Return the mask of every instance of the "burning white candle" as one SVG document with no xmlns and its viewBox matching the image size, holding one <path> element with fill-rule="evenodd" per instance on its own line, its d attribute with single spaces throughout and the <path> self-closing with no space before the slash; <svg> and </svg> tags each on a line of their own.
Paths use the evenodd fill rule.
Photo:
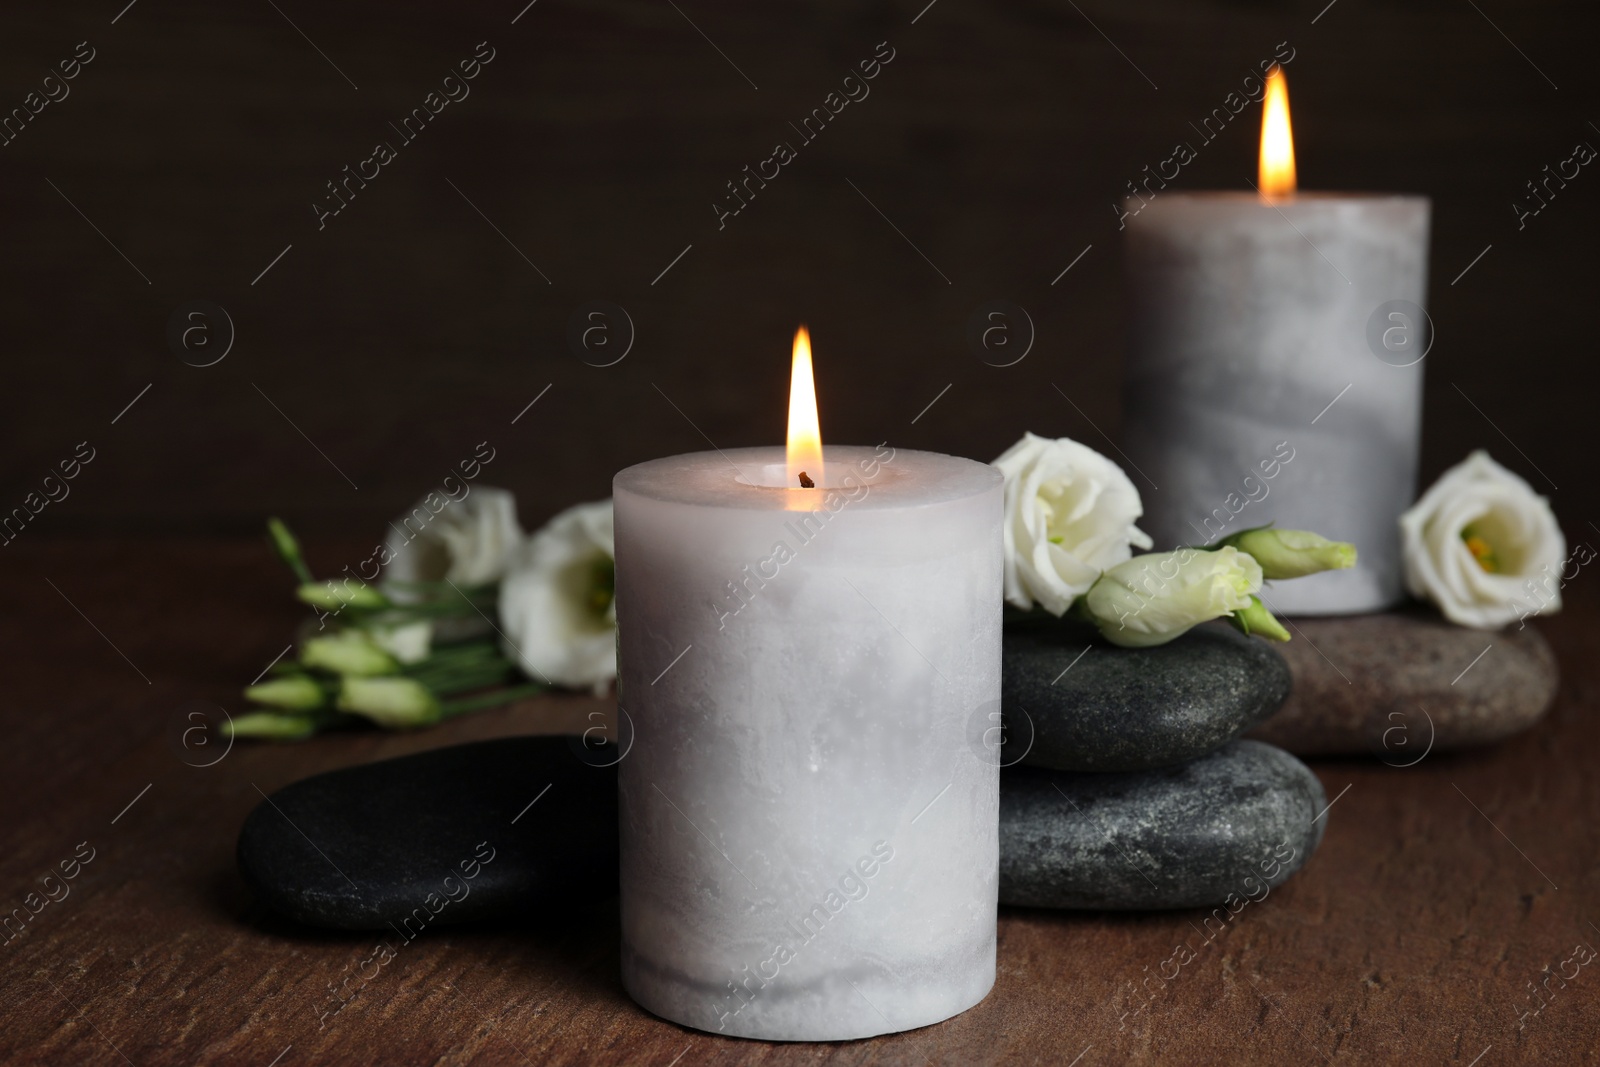
<svg viewBox="0 0 1600 1067">
<path fill-rule="evenodd" d="M 965 459 L 889 448 L 830 447 L 823 465 L 805 331 L 796 338 L 789 446 L 718 451 L 643 462 L 614 479 L 620 704 L 635 734 L 620 770 L 623 982 L 638 1003 L 672 1021 L 713 1032 L 777 1040 L 847 1040 L 922 1026 L 956 1015 L 984 998 L 995 980 L 998 768 L 973 738 L 998 720 L 1002 588 L 1002 478 L 994 468 Z"/>
<path fill-rule="evenodd" d="M 1151 483 L 1141 524 L 1161 545 L 1201 544 L 1269 521 L 1356 543 L 1360 554 L 1357 568 L 1309 577 L 1270 590 L 1271 607 L 1290 613 L 1348 613 L 1383 609 L 1402 599 L 1398 517 L 1413 501 L 1420 437 L 1429 201 L 1416 196 L 1298 194 L 1286 94 L 1281 69 L 1270 77 L 1264 107 L 1259 186 L 1255 193 L 1157 193 L 1128 214 L 1128 282 L 1133 314 L 1133 343 L 1126 369 L 1124 438 L 1133 463 Z"/>
</svg>

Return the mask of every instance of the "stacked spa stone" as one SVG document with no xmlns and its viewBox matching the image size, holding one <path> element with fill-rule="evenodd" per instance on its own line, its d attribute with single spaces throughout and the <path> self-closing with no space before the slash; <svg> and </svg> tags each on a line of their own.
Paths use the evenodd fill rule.
<svg viewBox="0 0 1600 1067">
<path fill-rule="evenodd" d="M 1326 797 L 1318 779 L 1298 760 L 1275 746 L 1237 738 L 1272 715 L 1290 695 L 1291 677 L 1284 659 L 1272 645 L 1219 624 L 1202 625 L 1164 646 L 1129 650 L 1106 643 L 1091 627 L 1051 620 L 1010 623 L 1005 634 L 1002 705 L 1006 728 L 1001 758 L 1000 902 L 1013 905 L 1122 910 L 1197 907 L 1256 897 L 1290 877 L 1320 842 Z"/>
<path fill-rule="evenodd" d="M 1007 729 L 998 753 L 993 707 L 973 714 L 974 752 L 1001 762 L 1000 899 L 1003 904 L 1095 909 L 1151 909 L 1206 906 L 1258 899 L 1301 867 L 1320 840 L 1326 796 L 1310 770 L 1278 747 L 1238 737 L 1273 715 L 1290 694 L 1290 670 L 1276 646 L 1209 623 L 1164 646 L 1132 651 L 1107 644 L 1089 627 L 1054 621 L 1008 625 L 1004 640 L 1003 705 Z M 626 753 L 571 737 L 515 737 L 449 747 L 315 776 L 279 789 L 247 818 L 238 842 L 239 867 L 261 904 L 301 922 L 325 927 L 395 931 L 397 946 L 424 927 L 514 917 L 557 916 L 615 894 L 618 878 L 616 765 Z"/>
</svg>

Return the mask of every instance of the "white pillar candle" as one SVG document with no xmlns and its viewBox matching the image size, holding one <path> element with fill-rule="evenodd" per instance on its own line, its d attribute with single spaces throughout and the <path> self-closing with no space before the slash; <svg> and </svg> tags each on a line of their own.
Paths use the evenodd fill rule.
<svg viewBox="0 0 1600 1067">
<path fill-rule="evenodd" d="M 998 768 L 971 744 L 974 724 L 998 707 L 1002 600 L 1002 478 L 994 468 L 965 459 L 881 448 L 828 447 L 824 478 L 815 489 L 789 489 L 783 447 L 708 452 L 646 462 L 614 478 L 620 707 L 633 725 L 633 745 L 620 764 L 622 979 L 632 998 L 663 1018 L 707 1031 L 772 1040 L 846 1040 L 927 1025 L 964 1011 L 987 995 L 995 976 Z"/>
<path fill-rule="evenodd" d="M 1355 543 L 1360 557 L 1355 570 L 1324 573 L 1268 589 L 1269 606 L 1289 613 L 1328 614 L 1382 610 L 1403 599 L 1398 518 L 1414 499 L 1421 423 L 1429 203 L 1423 196 L 1296 193 L 1286 91 L 1279 71 L 1269 80 L 1263 121 L 1261 186 L 1271 197 L 1252 192 L 1179 193 L 1156 190 L 1127 202 L 1127 281 L 1132 313 L 1132 343 L 1125 369 L 1124 438 L 1128 456 L 1148 482 L 1142 526 L 1161 547 L 1200 544 L 1268 522 Z"/>
<path fill-rule="evenodd" d="M 1161 546 L 1198 544 L 1269 522 L 1356 543 L 1360 559 L 1354 571 L 1329 572 L 1273 587 L 1266 593 L 1274 607 L 1288 613 L 1347 613 L 1382 610 L 1403 598 L 1398 517 L 1414 500 L 1421 420 L 1423 363 L 1407 363 L 1403 352 L 1381 359 L 1368 344 L 1368 321 L 1392 300 L 1405 321 L 1379 316 L 1392 342 L 1420 349 L 1425 328 L 1416 311 L 1425 300 L 1429 202 L 1418 196 L 1301 195 L 1271 205 L 1252 193 L 1161 194 L 1128 222 L 1127 259 L 1134 334 L 1125 375 L 1124 439 L 1131 459 L 1149 479 L 1142 525 Z"/>
</svg>

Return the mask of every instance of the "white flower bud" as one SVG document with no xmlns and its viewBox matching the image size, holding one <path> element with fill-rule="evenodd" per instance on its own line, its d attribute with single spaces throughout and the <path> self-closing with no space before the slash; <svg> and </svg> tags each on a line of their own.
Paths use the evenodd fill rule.
<svg viewBox="0 0 1600 1067">
<path fill-rule="evenodd" d="M 304 642 L 299 657 L 301 665 L 310 668 L 322 668 L 342 675 L 371 676 L 398 673 L 399 663 L 374 642 L 370 636 L 359 630 L 341 630 L 328 635 L 313 637 Z"/>
<path fill-rule="evenodd" d="M 342 682 L 338 705 L 341 710 L 361 715 L 386 728 L 408 728 L 430 725 L 440 720 L 442 712 L 438 699 L 421 683 L 406 677 L 345 677 Z"/>
<path fill-rule="evenodd" d="M 326 701 L 326 695 L 321 686 L 311 677 L 301 674 L 293 674 L 254 684 L 244 689 L 244 696 L 251 702 L 290 711 L 306 711 L 321 707 Z"/>
<path fill-rule="evenodd" d="M 1085 598 L 1085 607 L 1107 641 L 1127 647 L 1142 647 L 1167 643 L 1199 623 L 1250 608 L 1263 580 L 1261 566 L 1251 557 L 1230 546 L 1217 550 L 1187 549 L 1137 556 L 1108 570 L 1092 587 Z"/>
<path fill-rule="evenodd" d="M 1222 540 L 1217 547 L 1230 545 L 1252 556 L 1261 565 L 1266 581 L 1292 579 L 1331 570 L 1353 568 L 1357 561 L 1356 546 L 1347 542 L 1331 541 L 1314 532 L 1260 527 L 1235 534 Z"/>
</svg>

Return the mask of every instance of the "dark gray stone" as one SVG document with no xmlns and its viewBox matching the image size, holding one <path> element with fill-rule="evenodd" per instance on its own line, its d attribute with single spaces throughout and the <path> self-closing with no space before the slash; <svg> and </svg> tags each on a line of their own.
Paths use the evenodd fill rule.
<svg viewBox="0 0 1600 1067">
<path fill-rule="evenodd" d="M 619 883 L 616 769 L 571 738 L 546 736 L 509 738 L 455 746 L 317 775 L 279 790 L 252 811 L 241 830 L 236 856 L 244 878 L 265 906 L 306 924 L 345 929 L 395 928 L 409 939 L 423 926 L 529 914 L 542 907 L 615 893 Z"/>
<path fill-rule="evenodd" d="M 1187 908 L 1258 900 L 1294 873 L 1318 846 L 1326 820 L 1324 790 L 1315 775 L 1289 753 L 1255 741 L 1235 741 L 1211 755 L 1177 768 L 1120 774 L 1082 774 L 1016 766 L 1002 770 L 1000 812 L 1000 903 L 1014 905 L 1106 910 Z"/>
<path fill-rule="evenodd" d="M 1003 761 L 1073 771 L 1130 771 L 1177 765 L 1211 752 L 1271 716 L 1289 696 L 1292 676 L 1284 659 L 1273 645 L 1219 623 L 1199 626 L 1166 645 L 1140 649 L 1124 649 L 1100 639 L 1091 625 L 1049 620 L 1010 623 L 1004 634 L 1002 706 L 1007 728 Z"/>
</svg>

